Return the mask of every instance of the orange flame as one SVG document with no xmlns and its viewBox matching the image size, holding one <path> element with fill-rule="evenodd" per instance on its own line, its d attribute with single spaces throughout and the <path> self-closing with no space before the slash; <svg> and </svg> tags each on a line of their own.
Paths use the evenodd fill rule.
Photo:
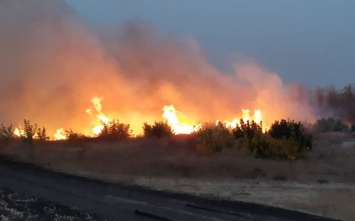
<svg viewBox="0 0 355 221">
<path fill-rule="evenodd" d="M 63 140 L 67 139 L 67 137 L 64 129 L 63 128 L 59 128 L 54 135 L 54 140 Z"/>
<path fill-rule="evenodd" d="M 178 116 L 177 115 L 178 111 L 176 111 L 174 106 L 172 105 L 168 106 L 164 106 L 163 109 L 163 118 L 167 120 L 168 125 L 172 128 L 175 134 L 189 134 L 195 131 L 197 131 L 200 127 L 200 125 L 197 125 L 191 122 L 192 121 L 188 122 L 187 120 L 183 121 L 179 120 Z"/>
<path fill-rule="evenodd" d="M 13 132 L 15 136 L 19 137 L 24 136 L 25 136 L 25 133 L 23 129 L 20 128 L 22 127 L 18 128 L 17 127 L 13 130 L 15 131 Z"/>
<path fill-rule="evenodd" d="M 262 117 L 261 110 L 259 109 L 255 109 L 254 111 L 254 115 L 252 116 L 250 116 L 250 110 L 248 109 L 242 109 L 242 117 L 238 117 L 234 119 L 231 121 L 223 121 L 223 124 L 225 124 L 227 128 L 233 128 L 238 127 L 236 126 L 240 124 L 240 119 L 241 119 L 245 122 L 249 121 L 253 121 L 258 124 L 260 124 L 264 121 L 262 121 Z M 268 128 L 263 122 L 262 129 L 264 132 L 267 131 Z M 221 121 L 217 120 L 216 123 L 217 124 Z"/>
<path fill-rule="evenodd" d="M 173 105 L 169 105 L 171 106 L 164 106 L 163 109 L 163 118 L 167 119 L 167 122 L 169 126 L 171 126 L 175 134 L 189 134 L 193 132 L 195 132 L 201 128 L 201 124 L 193 123 L 192 122 L 192 121 L 189 122 L 185 120 L 185 121 L 180 120 L 177 114 L 178 112 Z M 223 124 L 228 128 L 233 128 L 238 127 L 236 126 L 240 124 L 240 119 L 243 119 L 244 122 L 251 121 L 251 120 L 258 124 L 261 124 L 262 120 L 261 110 L 257 109 L 254 110 L 254 115 L 250 117 L 250 110 L 248 109 L 242 109 L 242 117 L 238 117 L 234 119 L 231 121 L 223 121 Z M 267 127 L 264 125 L 262 125 L 263 132 L 267 130 Z M 217 120 L 216 120 L 216 125 L 221 121 Z"/>
<path fill-rule="evenodd" d="M 100 134 L 104 127 L 103 123 L 107 125 L 110 121 L 108 117 L 102 112 L 102 106 L 101 102 L 103 98 L 104 97 L 93 97 L 91 100 L 94 106 L 94 108 L 97 113 L 96 117 L 100 120 L 100 122 L 92 128 L 92 133 L 97 136 L 98 135 Z M 93 115 L 91 109 L 87 109 L 86 112 L 91 116 Z"/>
</svg>

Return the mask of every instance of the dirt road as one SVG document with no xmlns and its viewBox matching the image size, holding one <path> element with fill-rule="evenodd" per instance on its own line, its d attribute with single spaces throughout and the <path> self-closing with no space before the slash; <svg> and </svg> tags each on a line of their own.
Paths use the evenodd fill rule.
<svg viewBox="0 0 355 221">
<path fill-rule="evenodd" d="M 8 188 L 17 193 L 31 195 L 63 205 L 79 208 L 87 211 L 87 213 L 94 214 L 109 220 L 223 220 L 238 220 L 242 221 L 259 220 L 332 220 L 297 212 L 249 203 L 225 201 L 220 201 L 187 195 L 170 193 L 150 190 L 134 186 L 129 186 L 118 184 L 112 184 L 58 173 L 42 169 L 38 167 L 23 163 L 16 163 L 3 158 L 0 162 L 0 183 L 2 187 Z"/>
</svg>

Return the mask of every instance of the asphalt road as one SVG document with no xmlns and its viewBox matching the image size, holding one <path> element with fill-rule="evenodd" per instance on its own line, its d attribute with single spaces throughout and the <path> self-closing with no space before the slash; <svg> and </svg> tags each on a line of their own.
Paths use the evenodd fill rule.
<svg viewBox="0 0 355 221">
<path fill-rule="evenodd" d="M 86 212 L 84 214 L 95 214 L 99 217 L 109 220 L 153 220 L 199 221 L 224 220 L 251 221 L 257 220 L 264 221 L 305 220 L 325 221 L 329 219 L 289 210 L 250 203 L 225 201 L 216 200 L 181 194 L 176 194 L 150 190 L 135 186 L 128 186 L 120 184 L 112 184 L 103 182 L 59 173 L 46 170 L 39 167 L 24 163 L 14 162 L 3 157 L 0 157 L 0 186 L 16 193 L 34 196 L 47 201 L 66 206 L 69 208 L 78 208 Z M 84 217 L 78 217 L 78 220 L 83 219 L 88 220 Z"/>
</svg>

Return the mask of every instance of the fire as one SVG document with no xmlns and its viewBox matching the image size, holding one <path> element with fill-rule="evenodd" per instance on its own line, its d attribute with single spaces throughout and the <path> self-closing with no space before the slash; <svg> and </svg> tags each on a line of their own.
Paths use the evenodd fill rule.
<svg viewBox="0 0 355 221">
<path fill-rule="evenodd" d="M 200 125 L 193 124 L 192 122 L 185 121 L 181 122 L 178 117 L 177 114 L 178 112 L 173 105 L 169 105 L 171 106 L 164 106 L 163 109 L 163 118 L 167 120 L 168 125 L 172 128 L 175 134 L 189 134 L 193 132 L 198 130 L 200 127 Z"/>
<path fill-rule="evenodd" d="M 102 106 L 101 102 L 103 98 L 104 97 L 93 97 L 91 100 L 92 104 L 93 103 L 95 110 L 97 113 L 96 117 L 100 120 L 99 124 L 94 126 L 92 129 L 92 133 L 95 135 L 99 135 L 105 126 L 102 124 L 107 124 L 111 121 L 110 120 L 102 111 Z M 93 115 L 91 109 L 87 109 L 86 112 L 87 113 L 91 116 Z"/>
<path fill-rule="evenodd" d="M 262 122 L 261 114 L 261 110 L 257 109 L 254 111 L 254 121 L 259 124 L 260 124 L 261 120 Z"/>
<path fill-rule="evenodd" d="M 20 137 L 25 136 L 25 134 L 24 130 L 20 128 L 20 129 L 16 127 L 14 130 L 14 132 L 13 132 L 15 136 Z"/>
<path fill-rule="evenodd" d="M 201 124 L 193 123 L 192 122 L 192 121 L 183 120 L 179 119 L 178 114 L 178 112 L 173 105 L 169 105 L 171 106 L 164 106 L 163 109 L 163 118 L 167 120 L 168 125 L 171 126 L 175 134 L 189 134 L 195 132 L 199 129 L 201 128 Z M 254 121 L 255 123 L 260 124 L 262 123 L 262 119 L 261 110 L 257 109 L 254 110 L 254 115 L 250 117 L 250 110 L 248 109 L 242 109 L 242 116 L 236 118 L 231 121 L 226 121 L 228 120 L 223 121 L 223 124 L 228 128 L 233 128 L 238 127 L 236 126 L 240 124 L 240 119 L 243 119 L 244 122 L 250 121 Z M 268 129 L 263 123 L 262 128 L 264 132 Z M 220 122 L 222 122 L 220 120 L 216 120 L 216 125 Z"/>
<path fill-rule="evenodd" d="M 240 119 L 241 119 L 245 122 L 249 121 L 253 121 L 258 124 L 261 124 L 262 124 L 262 130 L 265 132 L 268 128 L 263 122 L 263 125 L 261 110 L 259 109 L 255 109 L 254 111 L 254 115 L 252 116 L 250 116 L 250 110 L 248 109 L 242 109 L 242 117 L 236 118 L 231 121 L 223 121 L 223 124 L 225 124 L 227 128 L 234 128 L 240 123 Z M 217 124 L 221 121 L 217 120 L 216 123 Z"/>
<path fill-rule="evenodd" d="M 201 128 L 201 124 L 186 117 L 182 114 L 177 111 L 173 105 L 167 105 L 163 107 L 163 112 L 162 117 L 167 120 L 168 125 L 172 128 L 175 134 L 190 134 L 197 131 Z M 90 100 L 94 107 L 94 109 L 86 109 L 86 113 L 95 119 L 90 133 L 85 135 L 88 136 L 94 137 L 100 134 L 104 127 L 104 124 L 110 124 L 110 119 L 103 113 L 101 101 L 103 100 L 103 97 L 94 97 Z M 245 122 L 249 121 L 253 121 L 258 124 L 261 124 L 262 120 L 262 114 L 260 109 L 255 109 L 253 114 L 251 117 L 249 109 L 242 109 L 242 115 L 233 119 L 232 121 L 224 121 L 216 120 L 216 126 L 220 121 L 228 128 L 234 128 L 240 124 L 240 118 Z M 53 140 L 64 140 L 68 138 L 65 131 L 62 127 L 56 130 L 53 136 Z M 24 130 L 20 127 L 16 127 L 14 131 L 14 136 L 20 137 L 25 136 Z M 263 122 L 262 127 L 263 131 L 267 131 L 268 127 L 267 128 Z M 39 136 L 35 133 L 34 137 L 35 139 Z"/>
<path fill-rule="evenodd" d="M 66 133 L 64 129 L 63 128 L 59 128 L 61 129 L 58 129 L 54 135 L 54 140 L 63 140 L 67 139 Z"/>
<path fill-rule="evenodd" d="M 243 117 L 242 118 L 244 122 L 247 122 L 249 120 L 250 116 L 249 117 L 250 111 L 247 109 L 242 109 L 242 113 Z"/>
</svg>

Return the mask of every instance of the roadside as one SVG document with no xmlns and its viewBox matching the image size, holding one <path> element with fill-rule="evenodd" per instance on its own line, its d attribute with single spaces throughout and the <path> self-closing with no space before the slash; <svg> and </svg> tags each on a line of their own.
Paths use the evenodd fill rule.
<svg viewBox="0 0 355 221">
<path fill-rule="evenodd" d="M 39 143 L 31 146 L 18 142 L 12 142 L 0 149 L 1 154 L 20 161 L 26 162 L 52 170 L 110 182 L 141 186 L 153 189 L 179 193 L 185 193 L 213 198 L 251 202 L 295 210 L 332 218 L 352 221 L 355 214 L 353 207 L 355 203 L 355 153 L 354 138 L 348 134 L 332 134 L 319 135 L 314 149 L 305 160 L 293 161 L 277 161 L 257 159 L 244 155 L 238 150 L 225 151 L 209 155 L 202 155 L 195 150 L 194 143 L 187 137 L 175 137 L 168 139 L 136 139 L 123 142 L 74 142 L 68 141 Z"/>
<path fill-rule="evenodd" d="M 215 199 L 219 199 L 249 202 L 273 206 L 287 209 L 299 211 L 325 217 L 347 221 L 352 221 L 355 216 L 354 206 L 355 204 L 355 184 L 331 183 L 300 183 L 285 181 L 270 181 L 258 179 L 217 179 L 219 180 L 207 179 L 179 178 L 132 176 L 120 176 L 112 174 L 102 174 L 74 173 L 74 175 L 102 180 L 109 182 L 141 186 L 156 190 L 178 193 L 183 193 Z"/>
<path fill-rule="evenodd" d="M 45 200 L 32 196 L 16 193 L 11 190 L 0 185 L 0 221 L 9 221 L 13 220 L 24 221 L 34 221 L 61 220 L 80 220 L 97 221 L 101 221 L 106 220 L 94 215 L 90 214 L 82 210 L 75 208 L 61 205 Z"/>
</svg>

